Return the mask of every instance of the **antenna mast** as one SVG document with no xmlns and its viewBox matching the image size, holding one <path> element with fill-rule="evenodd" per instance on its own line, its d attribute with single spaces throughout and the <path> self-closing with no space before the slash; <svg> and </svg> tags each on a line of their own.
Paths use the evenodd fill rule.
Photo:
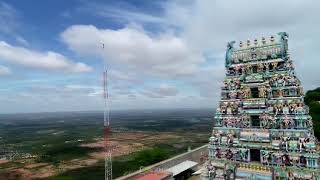
<svg viewBox="0 0 320 180">
<path fill-rule="evenodd" d="M 109 139 L 111 135 L 110 116 L 109 100 L 108 89 L 108 73 L 105 61 L 103 61 L 104 66 L 103 75 L 103 90 L 104 110 L 104 146 L 106 154 L 105 157 L 105 180 L 112 180 L 112 151 L 111 144 L 109 141 Z M 102 48 L 104 51 L 104 44 L 102 44 Z"/>
</svg>

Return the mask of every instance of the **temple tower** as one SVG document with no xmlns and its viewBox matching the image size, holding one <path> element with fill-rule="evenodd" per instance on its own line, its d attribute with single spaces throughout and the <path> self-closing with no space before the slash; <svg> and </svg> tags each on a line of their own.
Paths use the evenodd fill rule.
<svg viewBox="0 0 320 180">
<path fill-rule="evenodd" d="M 215 114 L 212 135 L 209 140 L 209 158 L 202 170 L 201 179 L 267 179 L 320 179 L 320 170 L 319 153 L 317 149 L 317 141 L 313 132 L 312 120 L 308 113 L 308 108 L 304 103 L 304 95 L 301 83 L 295 73 L 293 64 L 288 51 L 288 33 L 280 32 L 276 36 L 272 36 L 267 40 L 264 36 L 260 42 L 256 38 L 252 43 L 248 39 L 244 44 L 241 40 L 238 47 L 234 47 L 235 41 L 228 42 L 225 61 L 226 74 L 221 91 L 221 99 Z"/>
</svg>

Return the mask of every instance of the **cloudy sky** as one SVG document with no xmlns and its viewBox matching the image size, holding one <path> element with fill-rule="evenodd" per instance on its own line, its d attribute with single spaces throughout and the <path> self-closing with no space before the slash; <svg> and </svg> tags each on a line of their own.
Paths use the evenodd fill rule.
<svg viewBox="0 0 320 180">
<path fill-rule="evenodd" d="M 112 109 L 188 108 L 214 108 L 219 98 L 221 82 L 224 76 L 224 53 L 227 41 L 268 37 L 282 31 L 289 32 L 289 48 L 299 76 L 306 90 L 320 86 L 319 34 L 320 30 L 320 1 L 302 0 L 270 0 L 266 1 L 246 0 L 180 0 L 161 1 L 139 0 L 95 0 L 91 1 L 77 0 L 36 0 L 32 1 L 10 0 L 0 0 L 0 113 L 58 111 L 102 110 L 101 76 L 103 60 L 107 64 L 110 74 L 109 84 L 111 104 Z M 106 44 L 103 50 L 101 43 Z"/>
</svg>

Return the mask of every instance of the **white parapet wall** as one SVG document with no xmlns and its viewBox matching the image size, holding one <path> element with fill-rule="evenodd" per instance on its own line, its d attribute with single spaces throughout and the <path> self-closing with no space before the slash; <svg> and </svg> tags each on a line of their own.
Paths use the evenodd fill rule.
<svg viewBox="0 0 320 180">
<path fill-rule="evenodd" d="M 115 180 L 123 180 L 130 179 L 150 171 L 154 171 L 165 170 L 170 168 L 178 164 L 188 160 L 200 163 L 204 163 L 202 162 L 201 161 L 201 157 L 204 157 L 208 155 L 208 144 L 199 147 L 185 153 L 181 154 L 171 158 L 152 165 L 150 166 L 148 166 L 142 169 L 129 174 L 118 178 Z"/>
</svg>

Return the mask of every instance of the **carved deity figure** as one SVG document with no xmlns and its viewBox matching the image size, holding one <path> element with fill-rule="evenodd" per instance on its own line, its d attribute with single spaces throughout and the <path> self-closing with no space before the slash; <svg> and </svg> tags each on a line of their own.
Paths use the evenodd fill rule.
<svg viewBox="0 0 320 180">
<path fill-rule="evenodd" d="M 205 164 L 204 169 L 203 167 L 201 175 L 209 178 L 209 180 L 214 180 L 216 175 L 216 169 L 212 163 L 211 161 L 207 161 Z"/>
<path fill-rule="evenodd" d="M 210 162 L 212 161 L 210 161 L 207 166 L 208 172 L 209 177 L 214 177 L 215 176 L 215 172 L 216 170 L 212 163 Z"/>
<path fill-rule="evenodd" d="M 228 81 L 225 80 L 223 83 L 224 89 L 228 89 Z"/>
<path fill-rule="evenodd" d="M 278 97 L 283 97 L 283 93 L 282 89 L 278 89 Z"/>
<path fill-rule="evenodd" d="M 242 90 L 242 97 L 245 99 L 250 98 L 251 94 L 250 88 L 246 87 L 245 86 Z"/>
<path fill-rule="evenodd" d="M 269 99 L 273 97 L 272 89 L 270 85 L 268 85 L 266 86 L 267 96 Z"/>
<path fill-rule="evenodd" d="M 245 73 L 248 74 L 252 74 L 252 65 L 251 64 L 247 64 L 245 67 Z"/>
<path fill-rule="evenodd" d="M 242 73 L 243 72 L 240 73 L 240 70 L 243 68 L 239 65 L 236 65 L 235 67 L 235 71 L 237 75 Z"/>
<path fill-rule="evenodd" d="M 276 115 L 278 115 L 278 110 L 277 105 L 273 105 L 273 113 Z"/>
<path fill-rule="evenodd" d="M 226 153 L 226 158 L 230 160 L 233 158 L 233 151 L 230 149 L 228 149 Z"/>
<path fill-rule="evenodd" d="M 303 148 L 307 147 L 306 146 L 307 139 L 302 135 L 301 135 L 298 140 L 298 147 L 300 152 L 302 152 Z"/>
<path fill-rule="evenodd" d="M 276 87 L 282 87 L 286 85 L 285 82 L 284 77 L 283 76 L 279 76 L 281 77 L 277 78 L 276 83 Z"/>
<path fill-rule="evenodd" d="M 285 166 L 290 164 L 290 162 L 289 158 L 287 154 L 285 154 L 281 156 L 282 164 L 285 165 Z"/>
<path fill-rule="evenodd" d="M 267 73 L 269 70 L 269 64 L 270 63 L 266 62 L 265 61 L 264 66 L 266 70 Z"/>
<path fill-rule="evenodd" d="M 304 110 L 303 103 L 299 103 L 296 109 L 296 113 L 299 114 L 304 114 L 305 113 Z"/>
<path fill-rule="evenodd" d="M 293 66 L 291 61 L 287 61 L 285 64 L 286 69 L 288 70 L 293 69 Z"/>
<path fill-rule="evenodd" d="M 303 87 L 302 86 L 298 86 L 298 94 L 301 96 L 305 95 L 304 94 Z"/>
<path fill-rule="evenodd" d="M 287 76 L 286 80 L 287 78 L 287 84 L 290 85 L 295 85 L 296 83 L 295 77 L 294 79 L 292 76 Z"/>
<path fill-rule="evenodd" d="M 250 123 L 250 120 L 247 114 L 243 113 L 240 117 L 241 121 L 241 126 L 242 128 L 246 128 L 249 127 Z"/>
<path fill-rule="evenodd" d="M 239 156 L 242 161 L 247 161 L 248 159 L 248 150 L 246 149 L 240 149 L 239 154 Z"/>
<path fill-rule="evenodd" d="M 232 145 L 233 143 L 234 138 L 234 134 L 231 132 L 230 131 L 227 135 L 227 143 L 228 145 Z"/>
<path fill-rule="evenodd" d="M 227 47 L 226 55 L 225 59 L 225 63 L 226 67 L 229 67 L 230 63 L 231 65 L 232 57 L 232 52 L 234 48 L 233 46 L 234 46 L 235 41 L 230 41 L 232 42 L 228 42 Z"/>
<path fill-rule="evenodd" d="M 216 150 L 214 156 L 218 158 L 222 158 L 221 148 L 220 150 L 220 148 L 216 148 Z"/>
<path fill-rule="evenodd" d="M 290 170 L 287 175 L 288 179 L 289 180 L 294 180 L 295 179 L 294 175 Z"/>
<path fill-rule="evenodd" d="M 306 126 L 309 127 L 313 127 L 313 123 L 312 119 L 308 119 L 306 122 Z"/>
<path fill-rule="evenodd" d="M 230 98 L 232 99 L 236 99 L 238 94 L 236 91 L 231 91 L 229 94 Z"/>
<path fill-rule="evenodd" d="M 232 79 L 229 83 L 230 83 L 230 88 L 229 89 L 234 90 L 238 89 L 237 88 L 235 81 L 236 83 L 236 79 Z"/>
<path fill-rule="evenodd" d="M 259 116 L 260 122 L 261 120 L 261 125 L 263 128 L 267 128 L 268 126 L 268 122 L 269 116 L 264 112 Z"/>
<path fill-rule="evenodd" d="M 288 105 L 284 105 L 283 110 L 283 114 L 289 114 L 289 109 Z"/>
<path fill-rule="evenodd" d="M 264 68 L 264 64 L 263 63 L 259 63 L 257 67 L 258 67 L 258 72 L 263 72 Z"/>
<path fill-rule="evenodd" d="M 276 120 L 274 116 L 269 116 L 270 125 L 268 126 L 271 128 L 276 128 L 277 124 Z"/>
<path fill-rule="evenodd" d="M 232 112 L 234 115 L 238 114 L 239 108 L 237 104 L 234 104 L 232 107 Z"/>
<path fill-rule="evenodd" d="M 285 129 L 286 129 L 290 128 L 291 122 L 291 120 L 289 116 L 285 115 L 283 118 L 282 127 L 280 128 Z"/>
<path fill-rule="evenodd" d="M 217 130 L 213 130 L 212 132 L 212 136 L 213 138 L 212 143 L 214 143 L 220 145 L 221 143 L 221 135 L 219 131 Z"/>
<path fill-rule="evenodd" d="M 290 137 L 289 137 L 284 134 L 283 135 L 281 139 L 281 147 L 283 147 L 284 146 L 286 151 L 288 151 L 289 145 L 289 143 Z"/>
<path fill-rule="evenodd" d="M 268 165 L 269 165 L 269 161 L 271 157 L 271 153 L 266 151 L 262 151 L 262 163 Z"/>
<path fill-rule="evenodd" d="M 273 71 L 275 71 L 277 67 L 278 63 L 279 62 L 272 62 Z"/>
<path fill-rule="evenodd" d="M 294 103 L 292 105 L 292 112 L 291 113 L 297 114 L 297 105 L 298 104 Z"/>
<path fill-rule="evenodd" d="M 283 59 L 284 57 L 285 59 L 286 55 L 288 48 L 288 38 L 289 36 L 287 32 L 280 32 L 278 34 L 280 37 L 281 55 Z"/>
<path fill-rule="evenodd" d="M 266 98 L 267 94 L 266 95 L 266 90 L 267 90 L 265 86 L 260 86 L 259 89 L 259 97 L 264 98 Z"/>
<path fill-rule="evenodd" d="M 237 89 L 239 88 L 241 83 L 239 79 L 238 79 L 236 80 L 235 81 L 235 82 Z"/>
<path fill-rule="evenodd" d="M 232 110 L 230 106 L 230 104 L 228 104 L 226 109 L 227 113 L 228 114 L 232 114 Z"/>
</svg>

